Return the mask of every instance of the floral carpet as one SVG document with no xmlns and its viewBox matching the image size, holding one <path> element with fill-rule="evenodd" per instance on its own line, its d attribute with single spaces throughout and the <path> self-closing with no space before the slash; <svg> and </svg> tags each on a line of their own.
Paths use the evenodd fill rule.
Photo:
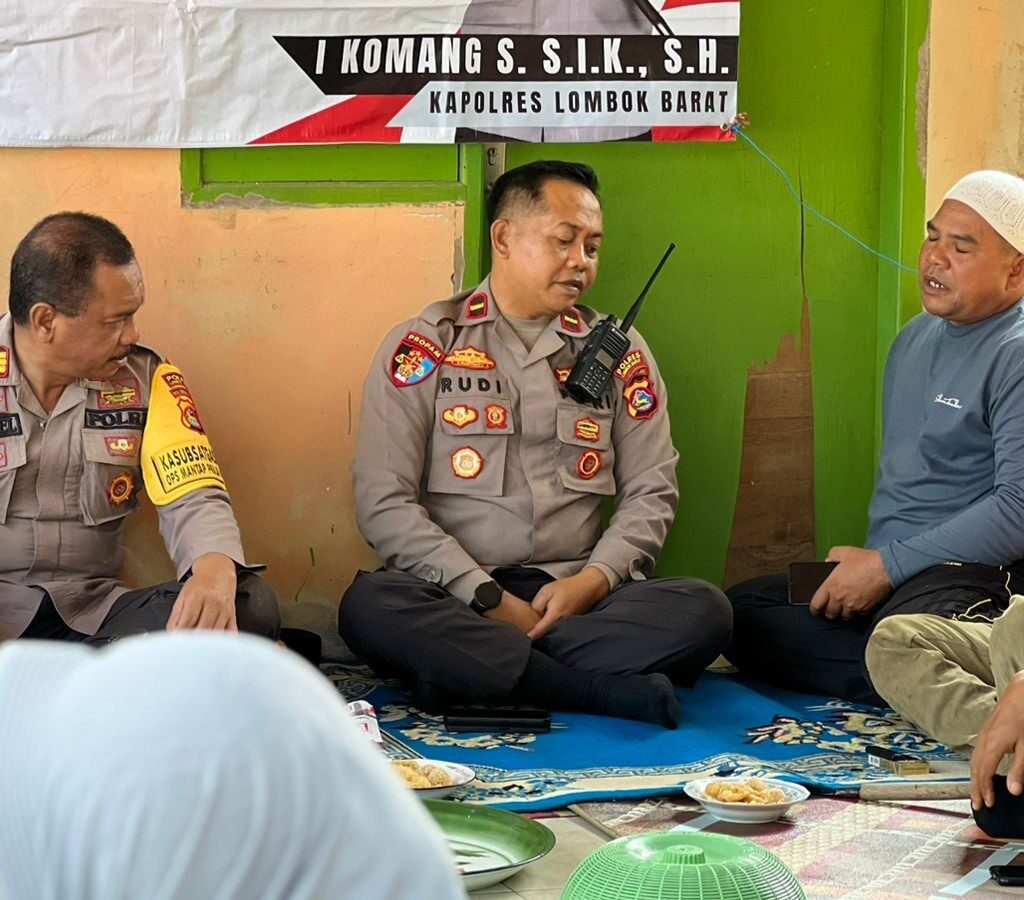
<svg viewBox="0 0 1024 900">
<path fill-rule="evenodd" d="M 899 780 L 892 773 L 869 765 L 865 748 L 874 743 L 928 758 L 936 779 L 949 780 L 949 770 L 964 771 L 958 756 L 915 730 L 891 711 L 767 687 L 732 675 L 707 673 L 692 690 L 677 690 L 683 712 L 680 728 L 674 732 L 643 723 L 576 713 L 553 712 L 551 733 L 463 734 L 445 732 L 441 717 L 420 712 L 394 684 L 380 682 L 368 670 L 330 663 L 320 668 L 347 700 L 365 699 L 375 706 L 390 756 L 416 756 L 460 763 L 474 768 L 478 778 L 456 795 L 473 802 L 522 811 L 552 809 L 583 801 L 635 798 L 680 793 L 686 781 L 718 774 L 769 774 L 806 784 L 812 791 L 829 794 L 853 793 L 866 782 Z"/>
</svg>

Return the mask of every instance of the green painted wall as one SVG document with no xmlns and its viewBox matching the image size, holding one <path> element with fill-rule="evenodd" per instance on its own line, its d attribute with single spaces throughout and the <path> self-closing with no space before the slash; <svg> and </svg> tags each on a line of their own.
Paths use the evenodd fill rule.
<svg viewBox="0 0 1024 900">
<path fill-rule="evenodd" d="M 782 335 L 799 333 L 803 296 L 809 299 L 814 387 L 816 520 L 819 553 L 838 543 L 862 544 L 875 462 L 877 365 L 898 325 L 900 280 L 884 277 L 874 258 L 820 222 L 802 215 L 777 174 L 742 141 L 732 144 L 508 145 L 508 167 L 542 157 L 577 159 L 595 166 L 602 180 L 606 231 L 600 277 L 588 301 L 603 311 L 624 312 L 670 239 L 680 246 L 651 295 L 638 323 L 654 349 L 671 392 L 670 409 L 680 459 L 681 506 L 659 569 L 721 581 L 736 495 L 741 452 L 745 385 L 749 367 L 774 358 Z M 789 172 L 808 202 L 875 246 L 881 241 L 914 259 L 904 236 L 921 226 L 921 175 L 907 164 L 913 153 L 913 117 L 903 101 L 913 95 L 917 50 L 926 27 L 927 3 L 911 0 L 846 3 L 799 0 L 742 0 L 740 108 L 751 115 L 750 135 Z"/>
</svg>

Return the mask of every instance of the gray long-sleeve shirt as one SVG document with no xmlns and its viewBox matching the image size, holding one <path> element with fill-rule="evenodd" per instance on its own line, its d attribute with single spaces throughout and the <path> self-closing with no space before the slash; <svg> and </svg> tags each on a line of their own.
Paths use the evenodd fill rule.
<svg viewBox="0 0 1024 900">
<path fill-rule="evenodd" d="M 1006 565 L 1024 557 L 1024 300 L 1008 309 L 973 325 L 955 326 L 928 314 L 920 314 L 901 331 L 889 352 L 884 383 L 884 430 L 881 462 L 869 513 L 868 546 L 879 550 L 889 578 L 896 587 L 930 566 L 953 561 Z"/>
</svg>

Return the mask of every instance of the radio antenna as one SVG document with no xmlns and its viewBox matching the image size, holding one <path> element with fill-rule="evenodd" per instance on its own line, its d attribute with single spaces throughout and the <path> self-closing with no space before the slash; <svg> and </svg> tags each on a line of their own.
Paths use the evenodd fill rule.
<svg viewBox="0 0 1024 900">
<path fill-rule="evenodd" d="M 660 261 L 636 300 L 630 308 L 622 324 L 621 329 L 623 332 L 627 332 L 634 322 L 645 297 L 653 283 L 676 246 L 673 241 L 668 247 Z"/>
</svg>

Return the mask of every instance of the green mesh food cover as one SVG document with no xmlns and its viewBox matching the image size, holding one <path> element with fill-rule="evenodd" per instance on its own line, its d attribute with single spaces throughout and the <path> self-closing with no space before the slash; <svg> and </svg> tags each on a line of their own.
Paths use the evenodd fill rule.
<svg viewBox="0 0 1024 900">
<path fill-rule="evenodd" d="M 730 836 L 689 832 L 663 832 L 612 841 L 588 855 L 573 872 L 561 895 L 562 900 L 770 900 L 804 900 L 805 894 L 793 873 L 775 855 L 751 842 Z"/>
</svg>

